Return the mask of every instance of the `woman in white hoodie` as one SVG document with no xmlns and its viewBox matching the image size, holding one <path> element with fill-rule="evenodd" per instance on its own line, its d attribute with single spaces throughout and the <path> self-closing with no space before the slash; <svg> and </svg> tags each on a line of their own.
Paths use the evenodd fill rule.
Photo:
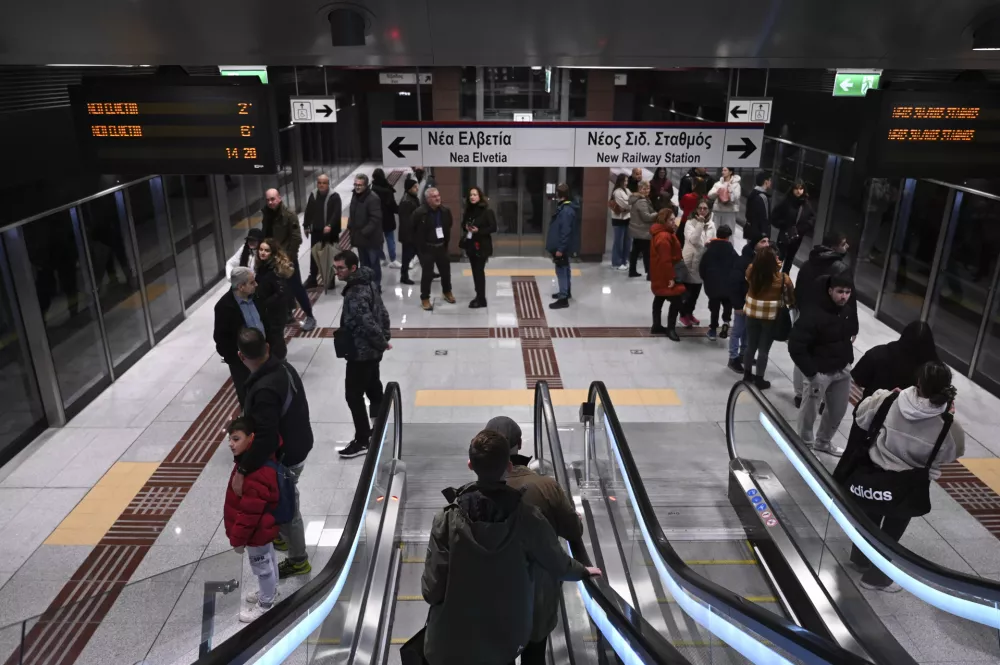
<svg viewBox="0 0 1000 665">
<path fill-rule="evenodd" d="M 728 167 L 722 167 L 722 178 L 713 185 L 707 196 L 714 203 L 713 214 L 717 226 L 726 225 L 733 229 L 737 228 L 736 219 L 739 208 L 741 193 L 741 178 Z"/>
<path fill-rule="evenodd" d="M 688 328 L 701 323 L 693 314 L 702 286 L 702 281 L 699 270 L 701 261 L 709 243 L 716 235 L 716 226 L 707 200 L 702 199 L 697 205 L 693 215 L 687 219 L 684 225 L 684 244 L 682 252 L 683 261 L 687 270 L 687 275 L 683 280 L 686 290 L 684 301 L 680 309 L 680 322 Z"/>
<path fill-rule="evenodd" d="M 887 412 L 884 423 L 869 451 L 870 460 L 876 466 L 886 471 L 901 472 L 925 467 L 930 459 L 937 441 L 946 422 L 942 415 L 951 410 L 956 394 L 950 369 L 938 360 L 924 363 L 917 371 L 915 386 L 896 391 L 878 390 L 859 404 L 855 413 L 855 423 L 865 431 L 871 426 L 881 405 L 889 396 L 898 391 L 898 396 Z M 965 453 L 964 431 L 957 420 L 953 420 L 941 445 L 929 468 L 929 479 L 934 480 L 941 476 L 941 467 L 953 462 Z M 865 570 L 860 584 L 867 589 L 894 592 L 901 590 L 880 570 L 872 565 L 856 547 L 851 552 L 851 561 Z M 885 516 L 866 511 L 887 537 L 899 541 L 911 518 Z"/>
</svg>

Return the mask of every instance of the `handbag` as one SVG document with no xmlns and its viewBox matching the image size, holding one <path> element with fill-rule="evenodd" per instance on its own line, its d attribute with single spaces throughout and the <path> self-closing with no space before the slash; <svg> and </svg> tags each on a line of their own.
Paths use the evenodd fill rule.
<svg viewBox="0 0 1000 665">
<path fill-rule="evenodd" d="M 674 272 L 674 281 L 678 283 L 686 284 L 690 283 L 690 272 L 685 262 L 682 260 L 673 264 Z"/>
<path fill-rule="evenodd" d="M 728 185 L 724 185 L 718 189 L 718 201 L 722 203 L 729 203 L 731 199 L 731 194 Z"/>
<path fill-rule="evenodd" d="M 773 339 L 776 341 L 782 341 L 786 342 L 789 338 L 792 327 L 791 312 L 787 304 L 790 299 L 785 295 L 788 287 L 784 281 L 784 277 L 782 277 L 783 282 L 782 286 L 781 299 L 774 323 L 773 332 Z"/>
<path fill-rule="evenodd" d="M 423 627 L 400 647 L 400 655 L 401 665 L 427 665 L 427 661 L 424 655 L 424 648 L 426 632 L 426 627 Z"/>
<path fill-rule="evenodd" d="M 859 461 L 843 484 L 866 513 L 897 518 L 911 518 L 928 514 L 931 509 L 929 490 L 930 484 L 929 470 L 937 456 L 950 429 L 953 418 L 949 412 L 942 415 L 943 425 L 925 466 L 901 471 L 889 471 L 878 466 L 867 456 Z M 894 393 L 884 400 L 868 430 L 863 451 L 867 453 L 881 431 L 889 410 L 899 393 Z"/>
</svg>

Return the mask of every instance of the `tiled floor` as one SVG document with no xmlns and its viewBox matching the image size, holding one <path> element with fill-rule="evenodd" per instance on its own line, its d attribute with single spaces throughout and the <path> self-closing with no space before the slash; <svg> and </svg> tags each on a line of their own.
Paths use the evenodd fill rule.
<svg viewBox="0 0 1000 665">
<path fill-rule="evenodd" d="M 0 646 L 6 649 L 20 622 L 87 595 L 80 582 L 102 580 L 87 590 L 108 594 L 86 609 L 91 620 L 57 662 L 135 662 L 153 650 L 164 663 L 185 655 L 200 626 L 200 593 L 191 581 L 248 577 L 244 560 L 231 552 L 221 525 L 222 498 L 232 463 L 220 429 L 235 403 L 223 386 L 230 375 L 211 345 L 212 307 L 223 287 L 190 312 L 186 321 L 63 429 L 48 431 L 0 473 L 0 519 L 5 537 L 0 549 L 0 627 Z M 577 264 L 570 309 L 548 310 L 549 292 L 556 290 L 550 262 L 540 258 L 497 258 L 490 261 L 487 279 L 489 308 L 474 310 L 438 300 L 432 313 L 421 310 L 415 288 L 398 284 L 398 271 L 385 270 L 385 299 L 394 328 L 393 347 L 382 363 L 382 380 L 399 382 L 404 396 L 403 422 L 482 424 L 500 411 L 530 424 L 531 388 L 539 378 L 550 382 L 559 421 L 573 423 L 591 380 L 605 381 L 623 421 L 635 423 L 683 423 L 712 428 L 723 422 L 729 388 L 737 377 L 726 369 L 725 340 L 711 341 L 693 329 L 678 344 L 649 334 L 651 297 L 648 284 L 595 264 Z M 350 415 L 343 400 L 344 363 L 336 358 L 330 337 L 339 320 L 341 297 L 337 290 L 321 296 L 313 309 L 321 328 L 289 342 L 289 359 L 301 373 L 310 404 L 316 443 L 300 485 L 308 540 L 317 568 L 335 544 L 354 491 L 361 460 L 341 461 L 334 450 L 353 437 Z M 1000 548 L 989 524 L 972 515 L 945 490 L 934 487 L 935 512 L 914 522 L 903 544 L 940 563 L 980 575 L 1000 577 Z M 968 434 L 968 461 L 952 471 L 955 482 L 972 479 L 991 492 L 1000 484 L 1000 444 L 992 434 L 1000 423 L 1000 401 L 959 377 L 958 412 Z M 782 412 L 792 416 L 791 363 L 783 344 L 775 344 L 767 374 L 774 384 L 769 396 Z M 857 353 L 896 337 L 863 311 Z M 455 292 L 461 304 L 473 298 L 472 282 L 464 266 L 455 266 Z M 138 625 L 145 639 L 133 645 L 122 636 Z M 893 608 L 884 611 L 887 621 L 910 615 Z M 166 506 L 152 531 L 149 515 Z M 918 648 L 936 656 L 941 648 L 926 643 Z M 704 297 L 696 314 L 707 323 Z M 897 602 L 870 595 L 872 604 Z M 950 660 L 976 660 L 966 653 Z M 168 496 L 179 483 L 185 491 Z M 927 619 L 918 613 L 912 626 Z"/>
</svg>

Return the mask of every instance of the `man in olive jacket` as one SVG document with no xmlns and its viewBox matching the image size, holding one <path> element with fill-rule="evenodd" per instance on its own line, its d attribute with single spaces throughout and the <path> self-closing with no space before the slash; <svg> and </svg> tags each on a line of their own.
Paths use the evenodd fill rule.
<svg viewBox="0 0 1000 665">
<path fill-rule="evenodd" d="M 540 566 L 557 580 L 579 580 L 590 575 L 600 575 L 600 569 L 585 567 L 567 554 L 541 512 L 523 500 L 523 493 L 505 484 L 504 479 L 511 469 L 508 440 L 498 432 L 482 431 L 471 441 L 469 465 L 479 479 L 461 488 L 444 490 L 450 504 L 434 517 L 422 580 L 422 594 L 429 607 L 423 654 L 431 665 L 506 665 L 514 661 L 533 636 L 534 573 Z"/>
<path fill-rule="evenodd" d="M 484 429 L 502 434 L 508 441 L 512 468 L 507 475 L 507 484 L 514 489 L 523 491 L 523 502 L 538 509 L 552 527 L 558 537 L 577 544 L 580 552 L 584 552 L 582 540 L 582 522 L 573 505 L 553 478 L 540 475 L 528 468 L 530 457 L 520 455 L 522 440 L 522 431 L 515 421 L 504 415 L 489 420 Z M 545 665 L 546 644 L 549 635 L 557 624 L 561 582 L 549 575 L 543 569 L 535 571 L 534 617 L 531 638 L 521 655 L 521 665 Z M 583 561 L 586 566 L 590 561 Z"/>
</svg>

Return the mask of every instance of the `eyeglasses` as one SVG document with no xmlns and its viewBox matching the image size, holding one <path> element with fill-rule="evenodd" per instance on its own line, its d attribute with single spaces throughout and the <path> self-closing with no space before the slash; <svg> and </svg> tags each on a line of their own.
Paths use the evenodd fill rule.
<svg viewBox="0 0 1000 665">
<path fill-rule="evenodd" d="M 339 266 L 335 265 L 334 268 L 335 272 L 339 273 L 342 272 L 346 272 L 348 269 L 346 265 L 342 266 Z"/>
</svg>

